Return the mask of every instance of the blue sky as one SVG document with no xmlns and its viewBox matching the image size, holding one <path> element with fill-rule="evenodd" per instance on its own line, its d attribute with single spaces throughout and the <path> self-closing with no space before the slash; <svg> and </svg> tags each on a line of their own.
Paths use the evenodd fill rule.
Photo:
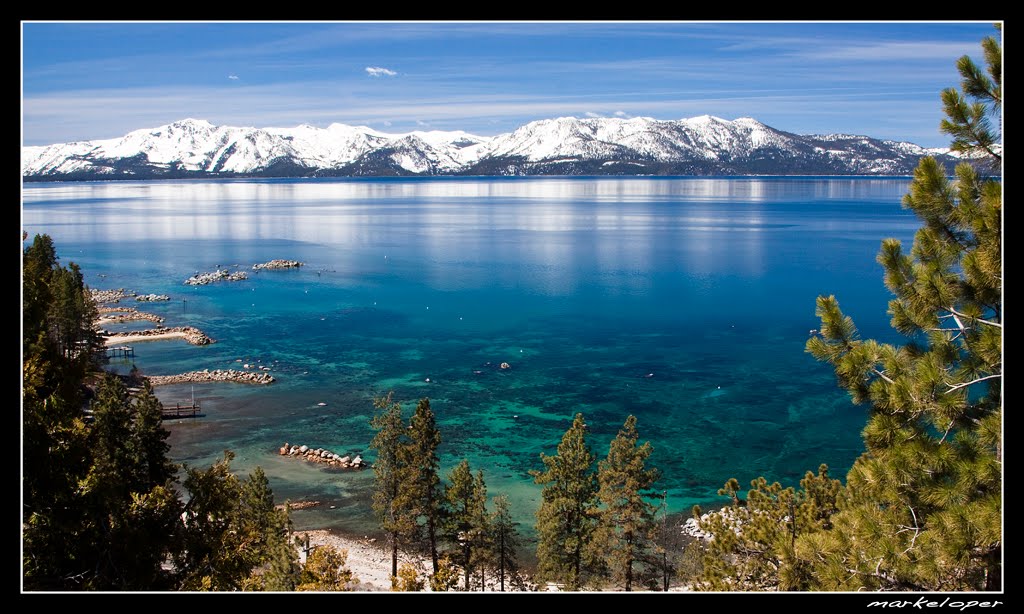
<svg viewBox="0 0 1024 614">
<path fill-rule="evenodd" d="M 939 132 L 941 89 L 959 84 L 955 61 L 968 53 L 981 64 L 980 39 L 996 33 L 991 21 L 952 23 L 845 23 L 485 22 L 402 23 L 296 22 L 139 23 L 27 22 L 22 23 L 22 105 L 24 145 L 40 145 L 77 140 L 108 138 L 190 117 L 234 126 L 365 125 L 386 132 L 460 129 L 486 136 L 507 132 L 529 121 L 560 116 L 649 117 L 671 120 L 707 114 L 729 119 L 752 117 L 780 130 L 802 134 L 843 132 L 913 142 L 928 147 L 948 145 L 949 138 Z"/>
</svg>

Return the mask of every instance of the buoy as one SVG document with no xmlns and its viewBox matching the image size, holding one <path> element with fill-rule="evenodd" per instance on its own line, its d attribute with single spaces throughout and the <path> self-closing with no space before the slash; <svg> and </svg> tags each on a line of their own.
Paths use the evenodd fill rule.
<svg viewBox="0 0 1024 614">
<path fill-rule="evenodd" d="M 320 402 L 316 405 L 321 406 L 325 406 L 328 405 L 324 402 Z"/>
<path fill-rule="evenodd" d="M 431 381 L 429 377 L 425 379 L 426 380 L 424 381 L 429 383 Z"/>
</svg>

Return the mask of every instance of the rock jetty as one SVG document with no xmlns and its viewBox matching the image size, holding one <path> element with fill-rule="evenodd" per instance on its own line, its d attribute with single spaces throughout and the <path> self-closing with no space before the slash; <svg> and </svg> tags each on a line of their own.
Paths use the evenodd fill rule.
<svg viewBox="0 0 1024 614">
<path fill-rule="evenodd" d="M 149 294 L 144 295 L 136 295 L 135 300 L 139 302 L 148 302 L 169 301 L 170 297 L 167 295 Z"/>
<path fill-rule="evenodd" d="M 133 293 L 129 292 L 122 288 L 119 289 L 107 290 L 89 289 L 91 297 L 95 303 L 116 303 L 120 301 L 120 299 L 135 295 Z"/>
<path fill-rule="evenodd" d="M 170 301 L 170 297 L 167 295 L 149 294 L 141 295 L 135 292 L 122 289 L 104 290 L 90 289 L 90 295 L 94 302 L 98 304 L 105 303 L 117 303 L 124 298 L 134 297 L 136 301 L 141 302 Z"/>
<path fill-rule="evenodd" d="M 121 338 L 136 337 L 142 338 L 154 336 L 168 335 L 170 333 L 174 333 L 178 336 L 182 336 L 188 343 L 195 345 L 207 345 L 215 341 L 197 328 L 188 326 L 181 327 L 163 327 L 138 331 L 128 331 L 113 333 L 109 333 L 109 336 Z"/>
<path fill-rule="evenodd" d="M 232 382 L 252 384 L 269 384 L 275 381 L 274 377 L 264 372 L 251 372 L 235 370 L 212 370 L 205 369 L 201 371 L 195 371 L 176 375 L 164 376 L 147 376 L 152 386 L 186 383 L 223 382 Z"/>
<path fill-rule="evenodd" d="M 300 501 L 294 502 L 288 501 L 287 504 L 279 504 L 275 505 L 275 509 L 284 510 L 286 506 L 292 510 L 298 510 L 316 507 L 322 504 L 320 501 Z"/>
<path fill-rule="evenodd" d="M 183 284 L 190 285 L 204 285 L 218 281 L 238 281 L 247 279 L 248 275 L 244 271 L 232 272 L 226 269 L 218 269 L 217 271 L 197 274 L 185 280 Z"/>
<path fill-rule="evenodd" d="M 296 268 L 305 265 L 301 262 L 292 260 L 275 259 L 268 262 L 259 264 L 255 264 L 252 266 L 252 270 L 257 271 L 262 270 Z"/>
<path fill-rule="evenodd" d="M 359 469 L 366 467 L 367 463 L 360 456 L 340 455 L 324 448 L 312 448 L 306 445 L 290 445 L 286 441 L 278 451 L 279 455 L 303 458 L 310 462 L 320 463 L 342 468 Z"/>
<path fill-rule="evenodd" d="M 138 311 L 133 308 L 126 308 L 116 311 L 108 309 L 101 310 L 101 313 L 113 313 L 120 311 L 119 315 L 111 315 L 100 317 L 100 324 L 115 323 L 120 323 L 132 321 L 150 321 L 159 324 L 163 323 L 165 319 L 157 315 Z"/>
</svg>

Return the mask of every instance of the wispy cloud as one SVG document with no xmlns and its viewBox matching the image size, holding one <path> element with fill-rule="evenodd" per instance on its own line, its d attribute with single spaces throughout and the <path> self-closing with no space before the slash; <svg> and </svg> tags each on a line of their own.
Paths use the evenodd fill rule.
<svg viewBox="0 0 1024 614">
<path fill-rule="evenodd" d="M 626 118 L 631 117 L 630 115 L 625 112 L 621 110 L 617 110 L 614 114 L 617 117 Z"/>
<path fill-rule="evenodd" d="M 591 112 L 592 111 L 587 111 L 586 113 L 585 111 L 585 116 L 589 118 L 597 118 L 602 117 L 599 113 Z"/>
<path fill-rule="evenodd" d="M 365 70 L 369 76 L 374 77 L 389 76 L 396 76 L 398 73 L 394 71 L 387 68 L 379 67 L 366 67 Z"/>
<path fill-rule="evenodd" d="M 236 75 L 228 75 L 228 79 L 231 80 L 239 80 L 239 77 Z"/>
</svg>

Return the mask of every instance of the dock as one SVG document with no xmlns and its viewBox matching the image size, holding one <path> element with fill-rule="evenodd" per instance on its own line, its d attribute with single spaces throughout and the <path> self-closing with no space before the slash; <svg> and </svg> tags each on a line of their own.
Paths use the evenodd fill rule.
<svg viewBox="0 0 1024 614">
<path fill-rule="evenodd" d="M 107 358 L 116 357 L 129 357 L 134 358 L 135 356 L 133 346 L 112 346 L 106 348 L 106 354 Z"/>
<path fill-rule="evenodd" d="M 199 401 L 193 401 L 189 404 L 183 405 L 177 402 L 173 408 L 167 405 L 163 405 L 162 416 L 163 419 L 194 418 L 202 416 Z"/>
</svg>

